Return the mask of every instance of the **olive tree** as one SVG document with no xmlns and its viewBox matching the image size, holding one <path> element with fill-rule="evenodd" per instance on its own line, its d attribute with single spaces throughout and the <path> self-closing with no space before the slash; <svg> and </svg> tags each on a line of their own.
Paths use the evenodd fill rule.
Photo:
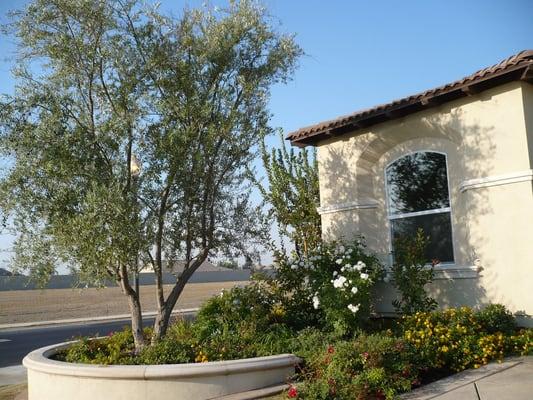
<svg viewBox="0 0 533 400">
<path fill-rule="evenodd" d="M 240 247 L 259 233 L 245 178 L 246 167 L 256 155 L 259 142 L 270 132 L 267 105 L 271 85 L 289 80 L 301 53 L 292 36 L 279 33 L 264 9 L 250 1 L 231 2 L 227 9 L 186 9 L 176 18 L 132 0 L 35 0 L 22 10 L 13 12 L 8 30 L 18 41 L 15 94 L 3 97 L 0 107 L 0 150 L 5 162 L 0 177 L 0 206 L 4 217 L 17 233 L 14 264 L 45 280 L 60 265 L 70 266 L 82 280 L 99 285 L 112 278 L 128 298 L 132 319 L 132 328 L 137 352 L 144 346 L 140 294 L 130 279 L 139 268 L 150 265 L 155 275 L 157 306 L 152 342 L 157 342 L 167 330 L 171 312 L 191 275 L 210 255 Z M 185 265 L 168 294 L 163 292 L 163 266 L 181 259 Z"/>
</svg>

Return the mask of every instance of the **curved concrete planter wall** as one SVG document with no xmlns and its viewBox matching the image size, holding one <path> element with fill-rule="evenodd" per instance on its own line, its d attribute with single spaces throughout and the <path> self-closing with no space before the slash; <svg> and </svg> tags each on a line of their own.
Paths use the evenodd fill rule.
<svg viewBox="0 0 533 400">
<path fill-rule="evenodd" d="M 255 358 L 193 364 L 154 365 L 142 366 L 107 366 L 69 363 L 51 360 L 50 357 L 69 346 L 71 342 L 41 348 L 30 353 L 23 359 L 23 365 L 28 369 L 28 384 L 29 400 L 91 400 L 100 399 L 113 400 L 117 399 L 140 400 L 156 399 L 161 400 L 193 400 L 215 399 L 221 396 L 262 388 L 282 383 L 292 374 L 299 359 L 291 354 L 286 354 Z"/>
</svg>

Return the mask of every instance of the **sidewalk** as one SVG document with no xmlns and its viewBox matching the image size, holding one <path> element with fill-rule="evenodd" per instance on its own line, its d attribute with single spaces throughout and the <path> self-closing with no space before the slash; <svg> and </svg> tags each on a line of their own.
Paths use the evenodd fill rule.
<svg viewBox="0 0 533 400">
<path fill-rule="evenodd" d="M 432 399 L 439 400 L 528 400 L 533 399 L 533 356 L 528 357 L 506 359 L 503 363 L 493 363 L 474 370 L 467 370 L 425 386 L 401 396 L 401 400 L 428 400 Z"/>
<path fill-rule="evenodd" d="M 25 366 L 20 365 L 12 366 L 8 367 L 0 368 L 0 386 L 8 385 L 12 385 L 16 384 L 25 383 L 27 379 L 26 370 Z"/>
</svg>

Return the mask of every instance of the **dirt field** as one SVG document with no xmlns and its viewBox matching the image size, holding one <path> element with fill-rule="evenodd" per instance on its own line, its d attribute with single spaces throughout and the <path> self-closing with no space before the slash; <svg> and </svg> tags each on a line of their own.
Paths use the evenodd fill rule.
<svg viewBox="0 0 533 400">
<path fill-rule="evenodd" d="M 0 400 L 27 400 L 27 389 L 26 384 L 20 384 L 18 385 L 0 386 Z"/>
<path fill-rule="evenodd" d="M 90 288 L 88 289 L 56 289 L 36 290 L 0 291 L 0 325 L 3 324 L 52 320 L 123 314 L 129 313 L 126 297 L 121 292 L 119 288 L 98 289 Z M 187 284 L 175 308 L 188 308 L 197 307 L 210 297 L 217 294 L 222 290 L 246 283 L 242 282 L 235 282 L 197 283 Z M 156 310 L 155 286 L 141 286 L 141 298 L 144 312 Z M 166 293 L 171 290 L 169 285 L 164 287 Z"/>
</svg>

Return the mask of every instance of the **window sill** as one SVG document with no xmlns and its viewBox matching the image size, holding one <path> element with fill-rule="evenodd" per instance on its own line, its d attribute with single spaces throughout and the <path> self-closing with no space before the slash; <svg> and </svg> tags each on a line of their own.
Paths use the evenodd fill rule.
<svg viewBox="0 0 533 400">
<path fill-rule="evenodd" d="M 457 279 L 473 279 L 478 278 L 481 271 L 482 271 L 482 267 L 473 265 L 471 266 L 459 266 L 452 264 L 444 265 L 439 265 L 434 267 L 434 280 Z"/>
<path fill-rule="evenodd" d="M 443 265 L 439 265 L 434 267 L 434 281 L 441 280 L 469 279 L 475 279 L 479 277 L 480 273 L 483 269 L 481 266 L 471 265 L 473 266 L 458 266 L 454 264 L 445 264 Z M 392 278 L 391 272 L 387 272 L 387 277 Z M 431 268 L 428 265 L 427 268 Z"/>
</svg>

